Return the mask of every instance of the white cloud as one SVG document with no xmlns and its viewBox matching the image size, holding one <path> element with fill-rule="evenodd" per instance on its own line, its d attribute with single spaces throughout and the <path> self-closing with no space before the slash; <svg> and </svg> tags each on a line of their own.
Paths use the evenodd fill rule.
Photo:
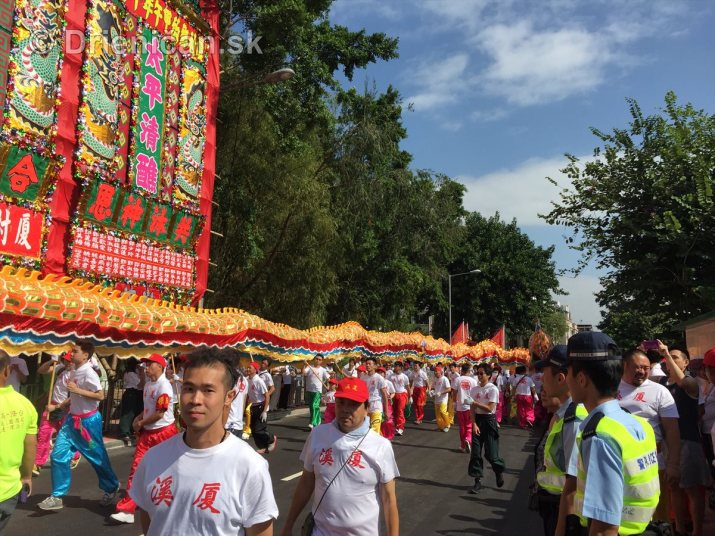
<svg viewBox="0 0 715 536">
<path fill-rule="evenodd" d="M 483 123 L 492 122 L 497 121 L 506 117 L 510 114 L 506 109 L 502 108 L 494 108 L 487 110 L 475 110 L 470 114 L 470 118 L 476 122 Z"/>
<path fill-rule="evenodd" d="M 572 321 L 578 324 L 591 324 L 595 327 L 602 319 L 599 306 L 596 304 L 595 293 L 603 289 L 597 276 L 582 275 L 572 278 L 563 276 L 558 278 L 560 287 L 569 293 L 568 295 L 558 295 L 554 297 L 563 305 L 568 305 L 571 312 Z"/>
<path fill-rule="evenodd" d="M 416 111 L 430 110 L 442 105 L 455 102 L 463 86 L 463 77 L 469 61 L 468 54 L 460 53 L 452 56 L 425 63 L 418 67 L 414 72 L 410 72 L 411 83 L 421 88 L 419 92 L 406 98 L 405 102 L 412 105 Z"/>
<path fill-rule="evenodd" d="M 391 20 L 396 20 L 400 18 L 400 10 L 395 6 L 380 0 L 337 0 L 330 6 L 330 19 L 341 24 L 349 24 L 352 19 L 356 16 L 361 16 L 367 13 L 372 13 L 377 15 L 381 18 Z"/>
<path fill-rule="evenodd" d="M 514 168 L 501 170 L 480 176 L 461 175 L 456 178 L 468 187 L 464 199 L 464 206 L 469 211 L 476 211 L 487 216 L 493 215 L 498 210 L 503 220 L 510 221 L 515 217 L 520 226 L 533 225 L 546 226 L 546 222 L 538 217 L 538 213 L 545 214 L 551 211 L 551 201 L 557 201 L 560 189 L 547 182 L 546 177 L 550 177 L 558 182 L 561 187 L 569 186 L 568 178 L 559 171 L 568 163 L 564 156 L 548 158 L 536 158 L 527 160 Z M 583 161 L 592 157 L 578 157 Z"/>
</svg>

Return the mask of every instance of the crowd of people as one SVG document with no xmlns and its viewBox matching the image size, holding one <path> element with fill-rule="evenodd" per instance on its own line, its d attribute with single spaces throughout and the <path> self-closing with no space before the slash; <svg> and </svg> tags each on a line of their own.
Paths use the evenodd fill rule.
<svg viewBox="0 0 715 536">
<path fill-rule="evenodd" d="M 703 536 L 703 519 L 714 470 L 715 402 L 715 347 L 693 362 L 685 350 L 670 349 L 658 340 L 623 353 L 605 333 L 587 332 L 574 335 L 567 344 L 553 347 L 545 359 L 511 371 L 486 362 L 427 366 L 419 362 L 381 363 L 371 356 L 336 368 L 318 355 L 300 369 L 288 364 L 272 368 L 268 359 L 242 366 L 238 352 L 201 349 L 173 364 L 159 353 L 126 364 L 119 433 L 127 445 L 136 447 L 124 496 L 104 445 L 99 404 L 105 395 L 91 342 L 78 341 L 71 352 L 42 363 L 37 372 L 52 375 L 50 396 L 40 418 L 32 404 L 16 391 L 28 374 L 17 361 L 0 351 L 0 534 L 17 504 L 32 493 L 32 479 L 50 459 L 52 492 L 36 506 L 43 510 L 60 510 L 71 485 L 72 469 L 83 456 L 97 473 L 101 505 L 116 509 L 110 517 L 119 524 L 139 521 L 146 534 L 166 534 L 179 525 L 192 533 L 270 535 L 278 513 L 267 464 L 279 441 L 267 424 L 271 398 L 279 397 L 279 407 L 287 407 L 297 384 L 305 386 L 309 435 L 299 456 L 303 467 L 281 534 L 293 535 L 302 512 L 313 498 L 302 532 L 317 535 L 378 535 L 381 514 L 388 535 L 400 534 L 395 479 L 400 475 L 391 442 L 405 433 L 407 419 L 424 426 L 427 399 L 433 400 L 436 429 L 447 433 L 455 425 L 469 476 L 475 480 L 468 492 L 478 495 L 483 487 L 485 459 L 493 471 L 495 487 L 503 487 L 506 464 L 500 453 L 500 427 L 506 423 L 543 433 L 535 455 L 535 480 L 528 503 L 542 517 L 544 535 L 666 534 Z M 282 375 L 278 393 L 273 374 Z M 360 497 L 357 501 L 342 501 L 343 496 Z"/>
</svg>

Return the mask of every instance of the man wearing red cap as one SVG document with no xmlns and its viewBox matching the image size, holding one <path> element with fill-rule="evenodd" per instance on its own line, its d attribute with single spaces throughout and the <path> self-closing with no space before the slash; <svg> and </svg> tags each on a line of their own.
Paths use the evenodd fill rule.
<svg viewBox="0 0 715 536">
<path fill-rule="evenodd" d="M 33 472 L 33 476 L 39 476 L 41 467 L 46 463 L 50 455 L 52 434 L 59 432 L 68 412 L 59 409 L 59 405 L 67 399 L 69 395 L 67 384 L 72 366 L 71 357 L 71 352 L 67 352 L 60 358 L 56 356 L 42 364 L 36 371 L 40 374 L 49 374 L 55 369 L 55 377 L 52 389 L 51 401 L 42 415 L 37 436 L 37 450 Z M 75 468 L 80 461 L 80 453 L 76 452 L 71 463 L 71 468 Z"/>
<path fill-rule="evenodd" d="M 399 535 L 399 519 L 394 480 L 399 474 L 391 443 L 370 429 L 368 418 L 368 388 L 364 381 L 354 378 L 345 378 L 339 382 L 336 394 L 336 422 L 319 426 L 311 432 L 300 456 L 303 466 L 303 472 L 296 489 L 281 536 L 291 536 L 297 518 L 312 496 L 314 501 L 311 510 L 315 523 L 314 535 L 337 534 L 344 536 L 371 536 L 379 534 L 379 511 L 383 511 L 386 535 L 393 536 Z"/>
<path fill-rule="evenodd" d="M 142 359 L 145 369 L 147 380 L 143 390 L 143 398 L 144 406 L 143 413 L 135 418 L 132 426 L 138 438 L 134 457 L 127 483 L 127 492 L 124 498 L 117 504 L 115 513 L 110 516 L 113 520 L 123 523 L 133 523 L 136 505 L 129 494 L 133 477 L 137 467 L 147 451 L 154 446 L 159 444 L 173 436 L 177 433 L 172 403 L 173 389 L 171 382 L 165 377 L 166 362 L 165 358 L 158 354 L 152 354 L 148 357 Z"/>
</svg>

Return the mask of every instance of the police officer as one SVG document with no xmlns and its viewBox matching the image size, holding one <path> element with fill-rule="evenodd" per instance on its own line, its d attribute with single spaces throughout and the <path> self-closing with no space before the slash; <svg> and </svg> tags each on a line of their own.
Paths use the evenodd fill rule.
<svg viewBox="0 0 715 536">
<path fill-rule="evenodd" d="M 573 401 L 584 404 L 589 413 L 581 424 L 577 438 L 578 454 L 577 486 L 574 506 L 581 525 L 589 536 L 602 536 L 656 534 L 646 530 L 658 503 L 660 491 L 655 437 L 651 426 L 642 418 L 629 414 L 621 408 L 615 398 L 623 371 L 622 354 L 611 338 L 601 332 L 583 332 L 570 337 L 567 348 L 568 366 L 567 382 Z"/>
<path fill-rule="evenodd" d="M 544 468 L 537 473 L 539 513 L 543 520 L 545 536 L 564 535 L 567 515 L 573 511 L 578 463 L 578 452 L 576 446 L 577 433 L 580 425 L 587 415 L 587 411 L 582 404 L 578 404 L 572 400 L 566 380 L 568 371 L 567 364 L 567 345 L 557 345 L 552 348 L 545 359 L 534 364 L 537 369 L 543 370 L 542 400 L 547 403 L 553 400 L 556 408 L 544 449 Z"/>
</svg>

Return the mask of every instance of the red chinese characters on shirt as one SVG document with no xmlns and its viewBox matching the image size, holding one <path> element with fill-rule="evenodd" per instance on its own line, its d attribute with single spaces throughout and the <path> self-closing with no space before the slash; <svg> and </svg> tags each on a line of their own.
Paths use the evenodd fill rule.
<svg viewBox="0 0 715 536">
<path fill-rule="evenodd" d="M 150 495 L 153 504 L 157 506 L 163 502 L 169 507 L 173 501 L 173 495 L 171 489 L 174 477 L 169 476 L 163 480 L 159 477 L 157 477 L 156 481 L 151 490 Z"/>
<path fill-rule="evenodd" d="M 326 449 L 321 449 L 321 453 L 319 456 L 319 461 L 320 465 L 328 465 L 333 466 L 334 460 L 332 454 L 332 448 Z"/>
<path fill-rule="evenodd" d="M 349 466 L 363 469 L 367 466 L 361 464 L 362 454 L 361 450 L 354 450 L 351 454 L 349 459 L 347 463 Z"/>
<path fill-rule="evenodd" d="M 202 488 L 193 504 L 198 508 L 202 510 L 208 510 L 213 514 L 219 514 L 221 511 L 213 506 L 221 487 L 221 483 L 204 483 Z"/>
<path fill-rule="evenodd" d="M 645 403 L 646 402 L 644 398 L 645 393 L 643 392 L 639 392 L 634 396 L 634 400 L 636 401 Z"/>
</svg>

